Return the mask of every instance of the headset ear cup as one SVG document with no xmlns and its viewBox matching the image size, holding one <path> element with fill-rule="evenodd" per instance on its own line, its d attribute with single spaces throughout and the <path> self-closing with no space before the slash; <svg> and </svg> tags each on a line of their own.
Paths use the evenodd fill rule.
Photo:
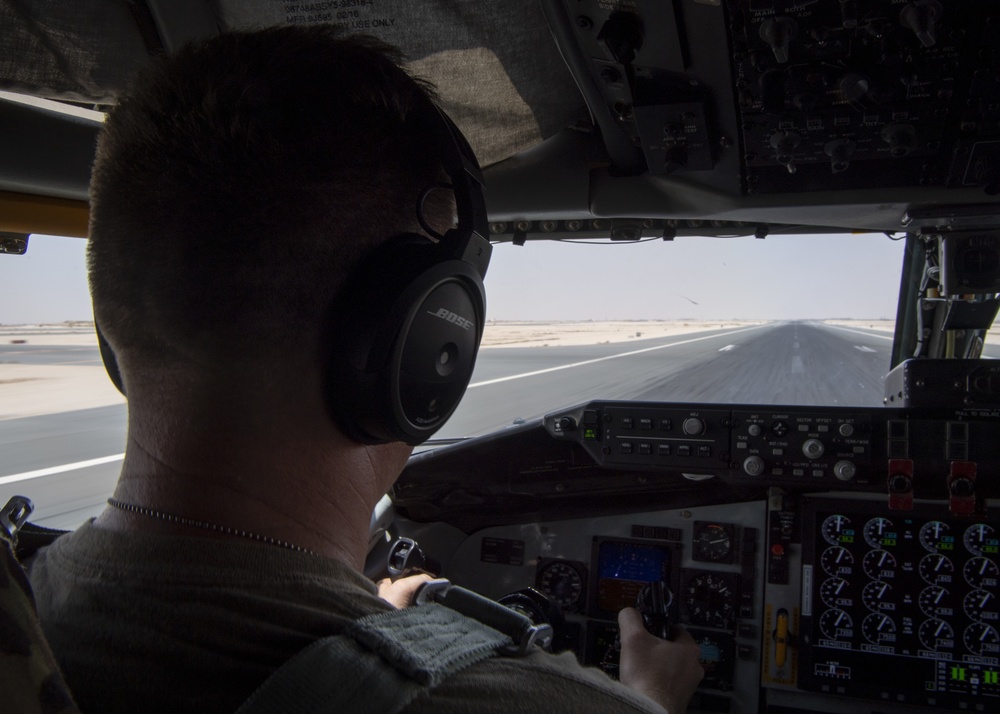
<svg viewBox="0 0 1000 714">
<path fill-rule="evenodd" d="M 105 337 L 99 325 L 95 319 L 95 326 L 98 343 L 101 356 L 108 375 L 114 385 L 122 395 L 126 395 L 123 380 L 116 356 L 110 344 Z"/>
<path fill-rule="evenodd" d="M 366 260 L 330 311 L 327 330 L 326 401 L 331 414 L 345 434 L 362 443 L 402 442 L 420 444 L 440 428 L 457 406 L 471 378 L 481 337 L 485 312 L 485 293 L 480 275 L 465 261 L 443 259 L 437 245 L 420 236 L 407 234 L 387 243 Z"/>
</svg>

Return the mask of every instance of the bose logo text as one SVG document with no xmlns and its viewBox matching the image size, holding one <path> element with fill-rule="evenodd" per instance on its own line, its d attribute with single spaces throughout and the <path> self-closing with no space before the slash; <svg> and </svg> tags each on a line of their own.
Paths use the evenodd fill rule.
<svg viewBox="0 0 1000 714">
<path fill-rule="evenodd" d="M 440 308 L 437 312 L 427 311 L 427 313 L 452 323 L 461 328 L 467 330 L 475 324 L 472 321 L 462 317 L 455 313 L 450 311 L 445 308 Z"/>
</svg>

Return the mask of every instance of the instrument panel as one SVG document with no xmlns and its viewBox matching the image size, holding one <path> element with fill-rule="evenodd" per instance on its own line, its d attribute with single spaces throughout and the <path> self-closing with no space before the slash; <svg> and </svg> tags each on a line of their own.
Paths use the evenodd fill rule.
<svg viewBox="0 0 1000 714">
<path fill-rule="evenodd" d="M 557 648 L 573 650 L 581 662 L 617 676 L 616 611 L 636 604 L 652 584 L 662 588 L 664 616 L 684 626 L 698 641 L 706 676 L 689 710 L 743 714 L 786 711 L 841 713 L 861 711 L 915 714 L 934 708 L 975 712 L 1000 711 L 1000 443 L 996 438 L 1000 413 L 983 408 L 834 408 L 597 401 L 552 413 L 539 421 L 414 457 L 396 486 L 395 505 L 404 534 L 417 539 L 442 560 L 444 577 L 496 599 L 530 588 L 547 597 L 558 609 Z"/>
<path fill-rule="evenodd" d="M 945 516 L 939 508 L 921 507 L 906 513 L 889 514 L 877 503 L 827 499 L 806 499 L 802 508 L 803 545 L 802 560 L 802 634 L 803 640 L 800 687 L 811 691 L 834 692 L 839 686 L 866 697 L 974 710 L 976 701 L 992 701 L 1000 706 L 1000 602 L 998 584 L 998 550 L 1000 521 L 983 516 L 960 519 Z"/>
</svg>

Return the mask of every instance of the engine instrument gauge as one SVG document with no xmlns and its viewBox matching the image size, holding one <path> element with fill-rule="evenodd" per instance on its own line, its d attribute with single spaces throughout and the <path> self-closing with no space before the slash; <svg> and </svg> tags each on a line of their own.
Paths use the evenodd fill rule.
<svg viewBox="0 0 1000 714">
<path fill-rule="evenodd" d="M 989 623 L 997 623 L 1000 619 L 1000 611 L 996 610 L 997 596 L 992 592 L 984 590 L 974 590 L 967 593 L 963 601 L 963 609 L 967 617 L 972 620 Z"/>
<path fill-rule="evenodd" d="M 950 535 L 950 526 L 944 522 L 935 520 L 925 523 L 920 529 L 918 537 L 921 544 L 924 548 L 933 553 L 943 550 L 952 550 L 954 545 L 954 536 Z"/>
<path fill-rule="evenodd" d="M 972 622 L 965 630 L 963 634 L 963 643 L 968 650 L 978 655 L 997 655 L 1000 651 L 1000 637 L 995 627 L 979 622 Z"/>
<path fill-rule="evenodd" d="M 824 539 L 832 545 L 838 545 L 844 542 L 853 542 L 854 531 L 850 526 L 850 519 L 843 515 L 830 515 L 822 523 L 820 531 Z"/>
<path fill-rule="evenodd" d="M 945 651 L 953 649 L 955 645 L 953 628 L 947 621 L 939 619 L 928 619 L 921 623 L 918 633 L 921 643 L 927 650 L 934 651 Z"/>
<path fill-rule="evenodd" d="M 853 571 L 854 556 L 850 551 L 841 546 L 834 546 L 828 548 L 822 553 L 820 562 L 822 567 L 827 574 L 833 576 L 850 575 Z"/>
<path fill-rule="evenodd" d="M 871 581 L 863 588 L 862 599 L 865 605 L 874 612 L 881 612 L 895 609 L 895 603 L 891 601 L 892 588 L 889 584 L 882 581 Z"/>
<path fill-rule="evenodd" d="M 566 612 L 577 612 L 582 609 L 586 578 L 586 567 L 581 563 L 563 560 L 550 560 L 546 562 L 540 562 L 536 576 L 536 587 L 553 600 Z"/>
<path fill-rule="evenodd" d="M 885 580 L 895 578 L 897 563 L 895 558 L 889 551 L 880 549 L 872 550 L 865 554 L 862 561 L 862 566 L 864 571 L 867 576 L 874 580 Z"/>
<path fill-rule="evenodd" d="M 918 600 L 921 611 L 928 617 L 933 618 L 951 617 L 954 613 L 954 610 L 948 597 L 949 591 L 941 586 L 933 585 L 922 590 L 919 596 Z"/>
<path fill-rule="evenodd" d="M 966 581 L 975 588 L 996 590 L 998 586 L 998 565 L 992 560 L 985 557 L 975 557 L 965 562 L 963 569 L 963 574 Z"/>
<path fill-rule="evenodd" d="M 731 524 L 711 522 L 695 522 L 693 526 L 692 559 L 696 561 L 706 562 L 733 563 L 735 527 Z"/>
<path fill-rule="evenodd" d="M 952 582 L 954 571 L 954 565 L 950 559 L 938 553 L 931 553 L 924 556 L 919 563 L 918 569 L 921 576 L 926 582 L 933 585 L 940 584 L 948 584 Z"/>
<path fill-rule="evenodd" d="M 863 530 L 863 534 L 865 541 L 871 548 L 878 549 L 896 545 L 896 534 L 893 527 L 893 523 L 889 519 L 882 517 L 877 517 L 869 520 L 865 525 Z"/>
<path fill-rule="evenodd" d="M 983 523 L 979 523 L 968 527 L 963 536 L 963 543 L 966 549 L 974 555 L 978 556 L 997 555 L 1000 548 L 1000 541 L 993 527 Z"/>
<path fill-rule="evenodd" d="M 839 609 L 831 609 L 824 612 L 820 618 L 820 631 L 830 640 L 846 639 L 850 640 L 853 636 L 853 620 L 847 612 Z"/>
<path fill-rule="evenodd" d="M 862 623 L 862 631 L 866 639 L 873 644 L 880 645 L 892 645 L 896 640 L 896 624 L 890 617 L 882 613 L 875 612 L 866 616 Z"/>
<path fill-rule="evenodd" d="M 820 585 L 820 596 L 822 600 L 828 607 L 835 608 L 850 608 L 853 604 L 853 600 L 849 595 L 849 585 L 848 581 L 841 578 L 834 577 L 826 580 Z"/>
</svg>

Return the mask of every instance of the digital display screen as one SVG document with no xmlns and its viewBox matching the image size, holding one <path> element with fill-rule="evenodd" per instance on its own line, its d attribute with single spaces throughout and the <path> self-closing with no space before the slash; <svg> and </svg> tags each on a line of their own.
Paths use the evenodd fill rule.
<svg viewBox="0 0 1000 714">
<path fill-rule="evenodd" d="M 810 646 L 803 649 L 800 685 L 813 691 L 846 692 L 858 696 L 951 707 L 963 702 L 1000 710 L 1000 559 L 1000 521 L 984 516 L 953 518 L 944 507 L 921 507 L 905 512 L 889 512 L 883 504 L 833 499 L 810 499 L 804 512 L 803 532 L 815 535 L 803 544 L 802 625 Z"/>
<path fill-rule="evenodd" d="M 664 582 L 673 591 L 671 574 L 673 559 L 671 546 L 646 544 L 629 541 L 609 539 L 596 543 L 596 561 L 594 569 L 596 576 L 596 595 L 595 600 L 598 616 L 613 617 L 623 608 L 635 606 L 640 592 L 645 585 L 652 582 Z"/>
</svg>

